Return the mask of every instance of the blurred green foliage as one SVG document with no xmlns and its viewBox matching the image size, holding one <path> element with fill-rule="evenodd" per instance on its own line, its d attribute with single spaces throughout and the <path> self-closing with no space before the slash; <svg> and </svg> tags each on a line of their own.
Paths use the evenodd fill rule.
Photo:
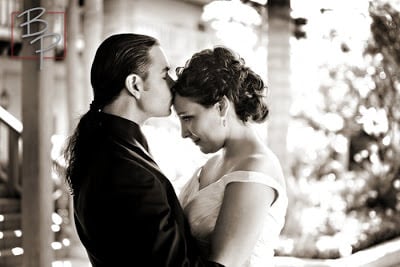
<svg viewBox="0 0 400 267">
<path fill-rule="evenodd" d="M 295 214 L 288 214 L 288 228 L 284 230 L 280 246 L 276 249 L 277 255 L 287 255 L 311 258 L 335 258 L 347 255 L 395 237 L 400 236 L 400 13 L 389 2 L 371 1 L 369 8 L 369 14 L 371 18 L 371 35 L 364 52 L 365 65 L 342 64 L 333 66 L 326 63 L 327 79 L 321 83 L 319 92 L 322 100 L 318 107 L 318 116 L 304 112 L 296 113 L 295 118 L 314 130 L 315 135 L 322 136 L 326 145 L 319 149 L 312 158 L 304 152 L 296 154 L 292 166 L 292 171 L 295 182 L 292 186 L 292 206 L 288 211 Z M 341 53 L 349 53 L 349 47 L 343 42 Z"/>
</svg>

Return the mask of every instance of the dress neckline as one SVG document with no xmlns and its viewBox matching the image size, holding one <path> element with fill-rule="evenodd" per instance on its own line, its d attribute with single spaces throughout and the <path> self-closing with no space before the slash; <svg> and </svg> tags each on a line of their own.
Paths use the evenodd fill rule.
<svg viewBox="0 0 400 267">
<path fill-rule="evenodd" d="M 200 175 L 202 171 L 203 167 L 201 167 L 197 173 L 197 179 L 193 179 L 197 181 L 198 192 L 200 192 L 206 189 L 215 184 L 219 183 L 225 177 L 229 175 L 231 175 L 235 173 L 241 173 L 254 174 L 264 176 L 268 176 L 268 175 L 258 171 L 253 171 L 237 170 L 229 172 L 225 174 L 215 181 L 204 186 L 205 187 L 200 188 L 200 180 L 199 182 Z"/>
</svg>

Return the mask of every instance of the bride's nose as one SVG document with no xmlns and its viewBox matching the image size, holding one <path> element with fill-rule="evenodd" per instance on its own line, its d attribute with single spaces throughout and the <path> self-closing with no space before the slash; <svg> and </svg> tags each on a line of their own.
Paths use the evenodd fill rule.
<svg viewBox="0 0 400 267">
<path fill-rule="evenodd" d="M 189 128 L 183 124 L 181 126 L 181 134 L 182 138 L 187 138 L 191 136 L 191 132 Z"/>
</svg>

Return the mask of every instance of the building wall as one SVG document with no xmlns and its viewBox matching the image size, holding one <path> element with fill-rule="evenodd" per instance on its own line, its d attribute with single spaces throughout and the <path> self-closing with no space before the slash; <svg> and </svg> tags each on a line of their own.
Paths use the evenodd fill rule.
<svg viewBox="0 0 400 267">
<path fill-rule="evenodd" d="M 129 0 L 122 0 L 116 1 L 106 0 L 104 3 L 104 9 L 105 13 L 104 18 L 105 22 L 104 27 L 104 37 L 108 36 L 113 33 L 126 32 L 133 32 L 151 35 L 159 39 L 173 67 L 181 65 L 195 52 L 206 47 L 212 46 L 215 42 L 212 35 L 198 30 L 202 9 L 201 7 L 180 1 L 168 0 L 137 0 L 133 1 Z"/>
</svg>

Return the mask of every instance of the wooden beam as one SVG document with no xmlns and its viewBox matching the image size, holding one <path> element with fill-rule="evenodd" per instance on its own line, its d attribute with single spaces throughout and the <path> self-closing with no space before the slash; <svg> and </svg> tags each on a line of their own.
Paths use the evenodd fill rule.
<svg viewBox="0 0 400 267">
<path fill-rule="evenodd" d="M 83 93 L 82 74 L 83 69 L 82 65 L 83 61 L 79 54 L 79 51 L 77 45 L 79 39 L 80 29 L 80 9 L 77 0 L 69 0 L 67 13 L 68 19 L 67 36 L 68 46 L 66 62 L 67 93 L 68 113 L 68 121 L 69 135 L 74 130 L 79 120 L 80 115 L 82 115 L 87 106 L 83 105 L 88 101 L 84 101 L 85 94 Z M 86 75 L 84 79 L 90 79 Z"/>
<path fill-rule="evenodd" d="M 91 85 L 90 80 L 90 76 L 91 66 L 97 49 L 103 39 L 103 32 L 104 18 L 103 11 L 104 9 L 103 4 L 103 0 L 85 0 L 84 13 L 83 30 L 84 34 L 85 48 L 83 53 L 84 65 L 84 89 L 85 96 L 84 101 L 85 106 L 84 113 L 88 110 L 90 104 L 93 98 L 93 94 Z M 132 2 L 129 8 L 134 8 Z M 122 1 L 121 0 L 113 2 L 117 3 Z M 117 17 L 118 17 L 122 14 L 118 14 Z"/>
<path fill-rule="evenodd" d="M 51 218 L 54 207 L 54 202 L 52 198 L 53 184 L 51 176 L 51 158 L 50 154 L 51 146 L 50 140 L 52 132 L 53 118 L 51 110 L 52 100 L 52 95 L 54 91 L 53 59 L 44 59 L 41 71 L 39 60 L 22 60 L 22 120 L 24 128 L 22 136 L 23 140 L 22 195 L 22 219 L 23 241 L 23 267 L 51 267 L 54 255 L 51 245 L 54 239 L 54 234 L 51 230 L 52 219 Z M 48 11 L 52 11 L 51 7 L 52 1 L 38 0 L 23 0 L 23 11 L 35 7 L 44 7 Z M 36 55 L 34 51 L 38 48 L 28 42 L 33 38 L 24 38 L 22 56 L 27 57 Z M 44 26 L 34 22 L 31 26 L 31 32 L 38 31 Z M 52 26 L 52 15 L 42 17 Z M 54 56 L 54 50 L 50 50 L 45 56 Z"/>
</svg>

